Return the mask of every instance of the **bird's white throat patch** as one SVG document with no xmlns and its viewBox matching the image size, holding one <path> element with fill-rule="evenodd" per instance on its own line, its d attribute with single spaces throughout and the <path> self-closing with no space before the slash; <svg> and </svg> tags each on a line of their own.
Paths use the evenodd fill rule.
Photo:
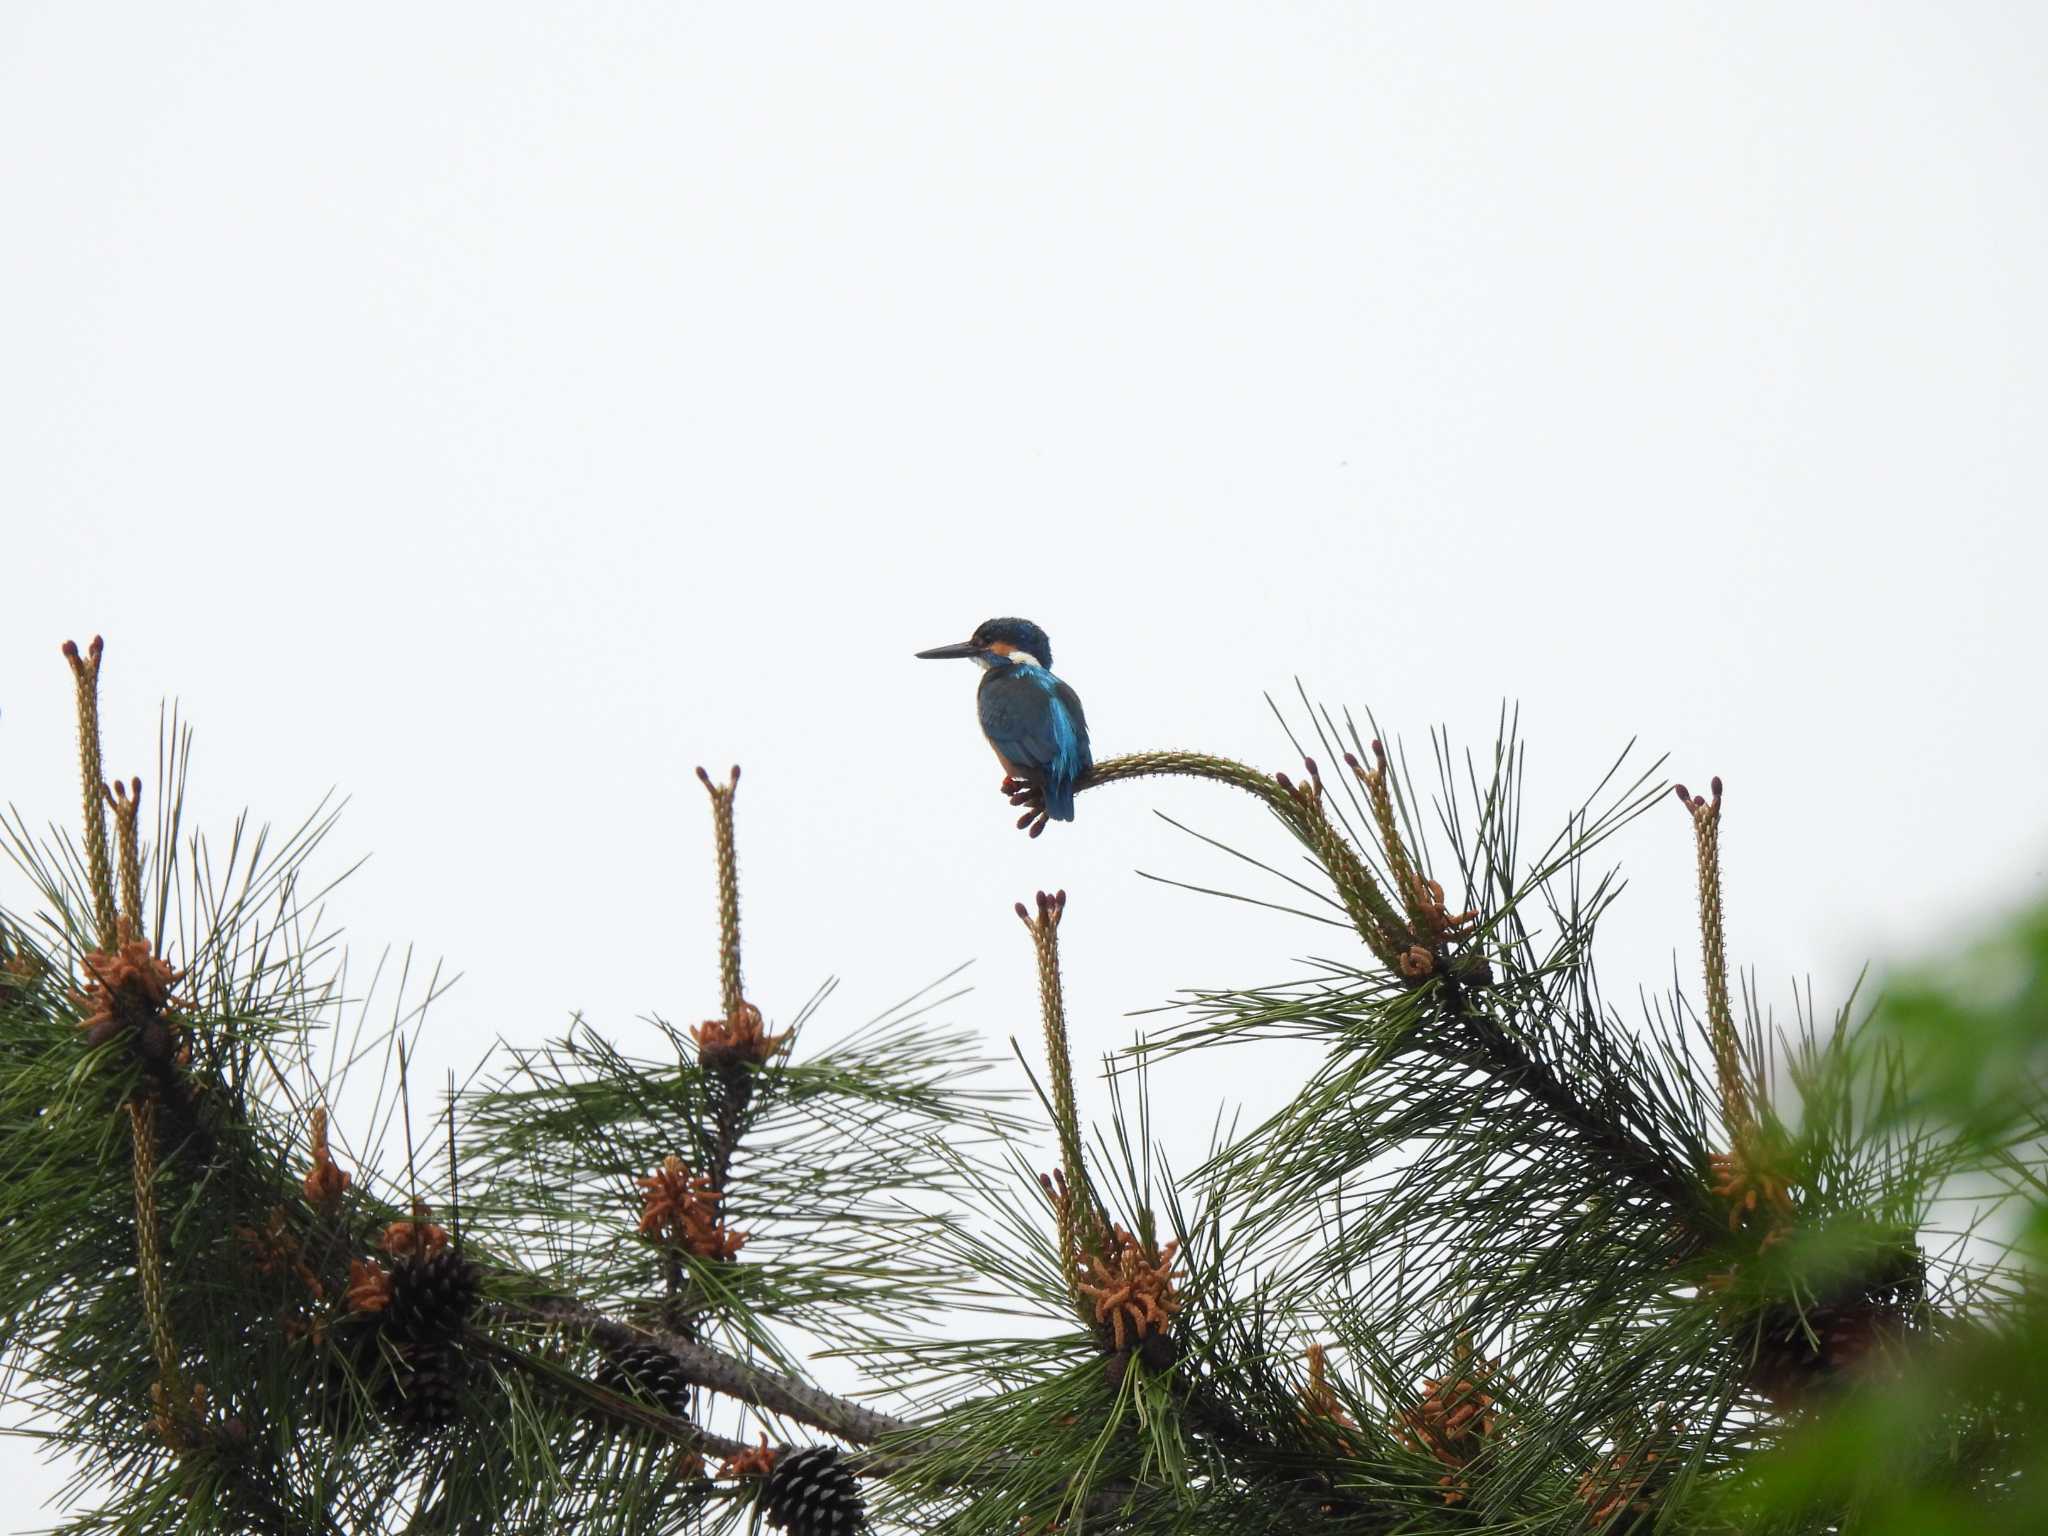
<svg viewBox="0 0 2048 1536">
<path fill-rule="evenodd" d="M 1010 664 L 1037 667 L 1044 665 L 1034 656 L 1021 650 L 1014 649 L 1005 654 L 978 653 L 975 658 L 984 669 L 992 669 L 1000 664 Z"/>
</svg>

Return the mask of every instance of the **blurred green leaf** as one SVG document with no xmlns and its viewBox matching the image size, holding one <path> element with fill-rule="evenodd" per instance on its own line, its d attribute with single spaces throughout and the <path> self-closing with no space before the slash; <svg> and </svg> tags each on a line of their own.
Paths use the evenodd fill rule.
<svg viewBox="0 0 2048 1536">
<path fill-rule="evenodd" d="M 1839 1530 L 1890 1536 L 1936 1532 L 1980 1536 L 2048 1530 L 2048 1437 L 2039 1418 L 2048 1371 L 2048 1299 L 2040 1285 L 2048 1247 L 2048 1188 L 2040 1173 L 2048 1100 L 2048 907 L 2042 905 L 1953 961 L 1910 974 L 1890 988 L 1864 1038 L 1869 1049 L 1901 1051 L 1907 1090 L 1891 1113 L 1923 1134 L 1970 1145 L 2008 1176 L 2001 1190 L 1964 1190 L 1989 1214 L 1973 1242 L 2010 1247 L 2008 1283 L 2016 1292 L 1991 1326 L 1961 1325 L 1914 1349 L 1898 1370 L 1867 1380 L 1798 1427 L 1730 1482 L 1731 1517 L 1745 1529 L 1810 1528 L 1817 1517 Z"/>
</svg>

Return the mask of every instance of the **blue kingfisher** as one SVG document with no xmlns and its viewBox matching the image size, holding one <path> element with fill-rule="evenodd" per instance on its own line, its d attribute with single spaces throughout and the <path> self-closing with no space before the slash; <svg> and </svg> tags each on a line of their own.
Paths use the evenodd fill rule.
<svg viewBox="0 0 2048 1536">
<path fill-rule="evenodd" d="M 1081 703 L 1074 691 L 1050 671 L 1052 656 L 1048 636 L 1035 623 L 1008 616 L 983 622 L 967 641 L 915 653 L 922 659 L 974 659 L 984 670 L 977 694 L 980 724 L 1006 775 L 1003 789 L 1016 803 L 1034 806 L 1018 824 L 1036 838 L 1048 818 L 1071 822 L 1075 787 L 1093 769 L 1087 727 Z"/>
</svg>

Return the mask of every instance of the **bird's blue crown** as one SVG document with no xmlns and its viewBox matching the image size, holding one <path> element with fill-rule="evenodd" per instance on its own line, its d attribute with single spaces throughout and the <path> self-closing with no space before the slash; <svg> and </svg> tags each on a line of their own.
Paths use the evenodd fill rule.
<svg viewBox="0 0 2048 1536">
<path fill-rule="evenodd" d="M 1014 617 L 990 619 L 978 627 L 971 638 L 971 644 L 1003 653 L 1024 653 L 1040 666 L 1050 670 L 1053 662 L 1049 638 L 1041 628 L 1030 621 Z"/>
</svg>

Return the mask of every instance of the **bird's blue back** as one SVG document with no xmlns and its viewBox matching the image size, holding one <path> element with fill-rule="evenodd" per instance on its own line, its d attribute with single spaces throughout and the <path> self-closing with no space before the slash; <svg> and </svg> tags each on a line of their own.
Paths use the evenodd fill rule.
<svg viewBox="0 0 2048 1536">
<path fill-rule="evenodd" d="M 1042 784 L 1046 812 L 1053 820 L 1072 821 L 1074 786 L 1093 768 L 1087 729 L 1080 701 L 1071 688 L 1045 668 L 1027 663 L 1006 663 L 987 670 L 978 689 L 979 718 L 986 737 L 1004 762 L 1035 777 Z"/>
</svg>

